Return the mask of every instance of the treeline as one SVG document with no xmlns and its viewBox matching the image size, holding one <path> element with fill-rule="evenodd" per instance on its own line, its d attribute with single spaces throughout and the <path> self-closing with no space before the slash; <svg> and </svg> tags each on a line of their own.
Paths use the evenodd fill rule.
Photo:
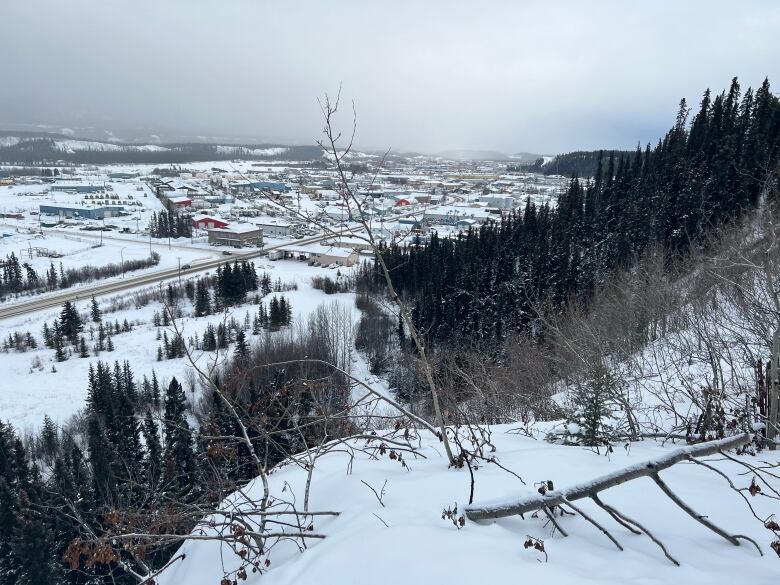
<svg viewBox="0 0 780 585">
<path fill-rule="evenodd" d="M 158 265 L 160 258 L 157 253 L 152 252 L 149 257 L 141 259 L 129 259 L 118 264 L 112 263 L 98 267 L 92 266 L 86 266 L 64 269 L 61 262 L 58 269 L 52 262 L 43 275 L 39 274 L 28 262 L 21 262 L 12 251 L 2 262 L 2 275 L 0 279 L 0 300 L 9 295 L 24 293 L 32 294 L 59 289 L 66 289 L 77 284 L 113 277 L 117 275 Z"/>
<path fill-rule="evenodd" d="M 555 207 L 527 202 L 524 210 L 450 240 L 432 236 L 428 247 L 391 247 L 382 251 L 397 290 L 409 299 L 415 324 L 435 342 L 456 344 L 465 341 L 484 346 L 498 346 L 513 331 L 533 331 L 535 308 L 543 304 L 548 312 L 561 312 L 571 301 L 586 307 L 597 287 L 652 246 L 665 249 L 670 258 L 683 254 L 702 241 L 709 229 L 734 219 L 757 205 L 767 188 L 766 180 L 778 180 L 774 171 L 780 159 L 780 105 L 766 80 L 758 90 L 749 89 L 742 95 L 736 78 L 728 91 L 713 97 L 708 89 L 689 126 L 687 104 L 682 100 L 676 122 L 654 148 L 638 149 L 630 156 L 612 154 L 598 159 L 593 181 L 573 178 Z"/>
<path fill-rule="evenodd" d="M 12 167 L 5 169 L 10 176 L 41 177 L 59 177 L 60 173 L 59 169 L 55 167 L 50 168 L 48 167 Z"/>
<path fill-rule="evenodd" d="M 616 158 L 632 156 L 632 151 L 610 150 L 604 151 L 576 151 L 557 155 L 551 160 L 545 163 L 543 158 L 536 159 L 533 163 L 526 165 L 509 165 L 507 170 L 514 171 L 542 173 L 548 175 L 554 174 L 568 176 L 593 177 L 598 169 L 598 160 L 613 156 Z"/>
<path fill-rule="evenodd" d="M 191 219 L 176 212 L 172 212 L 164 210 L 159 212 L 154 212 L 150 220 L 149 229 L 152 238 L 165 238 L 192 237 L 192 223 Z"/>
</svg>

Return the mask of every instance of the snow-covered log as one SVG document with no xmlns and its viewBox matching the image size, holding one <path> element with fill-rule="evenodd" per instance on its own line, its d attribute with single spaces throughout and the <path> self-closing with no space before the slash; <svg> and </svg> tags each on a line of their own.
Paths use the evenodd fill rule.
<svg viewBox="0 0 780 585">
<path fill-rule="evenodd" d="M 534 493 L 524 496 L 475 503 L 465 507 L 465 514 L 472 521 L 493 519 L 523 514 L 562 505 L 568 502 L 590 497 L 604 490 L 641 477 L 653 477 L 661 471 L 687 459 L 710 455 L 726 450 L 742 446 L 750 442 L 752 437 L 748 432 L 719 440 L 697 444 L 676 449 L 661 457 L 627 467 L 610 474 L 561 490 L 552 490 L 544 494 Z"/>
</svg>

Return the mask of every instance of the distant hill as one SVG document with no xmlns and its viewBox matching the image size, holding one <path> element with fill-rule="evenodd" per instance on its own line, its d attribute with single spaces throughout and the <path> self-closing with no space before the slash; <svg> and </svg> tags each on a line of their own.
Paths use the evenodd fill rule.
<svg viewBox="0 0 780 585">
<path fill-rule="evenodd" d="M 578 151 L 557 155 L 551 159 L 545 161 L 541 167 L 535 164 L 529 169 L 537 172 L 541 172 L 548 175 L 552 174 L 570 176 L 575 174 L 580 177 L 592 177 L 595 173 L 598 163 L 599 156 L 601 155 L 605 165 L 610 155 L 614 154 L 617 160 L 620 156 L 633 157 L 635 151 L 613 150 L 604 150 L 602 151 Z"/>
<path fill-rule="evenodd" d="M 531 162 L 543 156 L 541 155 L 523 152 L 512 154 L 507 154 L 502 152 L 491 150 L 461 150 L 447 150 L 436 153 L 436 156 L 453 160 L 462 161 L 514 161 Z"/>
<path fill-rule="evenodd" d="M 81 164 L 140 163 L 161 164 L 234 159 L 316 161 L 322 161 L 323 150 L 317 145 L 292 146 L 279 144 L 257 144 L 251 145 L 194 143 L 142 144 L 100 140 L 88 140 L 57 133 L 43 132 L 0 131 L 0 164 L 33 164 L 59 162 Z"/>
</svg>

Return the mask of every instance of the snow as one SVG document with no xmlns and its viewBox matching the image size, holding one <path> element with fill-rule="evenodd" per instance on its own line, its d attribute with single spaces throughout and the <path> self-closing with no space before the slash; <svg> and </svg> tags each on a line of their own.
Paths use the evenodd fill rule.
<svg viewBox="0 0 780 585">
<path fill-rule="evenodd" d="M 603 492 L 603 500 L 641 522 L 667 545 L 682 566 L 676 568 L 648 538 L 628 533 L 587 500 L 579 506 L 607 527 L 626 549 L 622 552 L 580 516 L 567 516 L 560 520 L 570 537 L 553 536 L 545 518 L 511 517 L 488 523 L 467 522 L 461 531 L 442 517 L 442 510 L 457 503 L 459 515 L 469 498 L 468 471 L 448 469 L 439 442 L 429 435 L 423 437 L 421 453 L 428 459 L 406 457 L 409 471 L 387 456 L 374 460 L 364 454 L 357 455 L 350 474 L 347 455 L 333 453 L 319 460 L 313 476 L 310 510 L 339 510 L 340 517 L 315 520 L 314 531 L 328 536 L 323 540 L 307 542 L 308 549 L 300 553 L 290 547 L 275 549 L 270 556 L 271 566 L 265 575 L 249 575 L 249 585 L 370 583 L 376 585 L 407 583 L 525 583 L 622 585 L 626 583 L 706 585 L 717 583 L 774 583 L 777 577 L 777 559 L 768 547 L 771 534 L 751 516 L 741 499 L 721 479 L 702 467 L 683 463 L 661 473 L 666 483 L 697 510 L 730 531 L 751 536 L 765 549 L 761 558 L 751 545 L 734 547 L 691 519 L 656 488 L 650 479 L 640 479 Z M 578 483 L 666 453 L 656 442 L 638 443 L 607 458 L 581 448 L 552 445 L 510 432 L 508 427 L 491 428 L 501 464 L 523 476 L 529 487 L 496 466 L 485 465 L 476 471 L 475 497 L 483 500 L 531 489 L 533 482 L 552 480 L 557 487 Z M 236 566 L 228 550 L 213 542 L 186 542 L 182 550 L 187 556 L 159 578 L 161 585 L 219 583 L 223 565 L 229 569 Z M 272 493 L 280 493 L 283 483 L 290 485 L 284 495 L 302 500 L 306 472 L 290 466 L 271 474 Z M 522 546 L 527 534 L 544 540 L 549 559 Z M 733 463 L 716 463 L 741 486 L 749 482 Z M 379 490 L 387 480 L 384 508 L 361 480 Z M 769 514 L 771 506 L 756 500 L 760 514 Z M 257 495 L 259 486 L 255 484 L 248 491 Z"/>
<path fill-rule="evenodd" d="M 41 333 L 44 322 L 50 325 L 61 310 L 57 307 L 22 316 L 4 319 L 0 324 L 0 339 L 15 331 L 32 333 L 39 345 L 38 349 L 25 352 L 0 353 L 0 419 L 9 421 L 22 432 L 39 428 L 46 413 L 60 425 L 83 408 L 87 389 L 87 373 L 89 365 L 99 359 L 104 361 L 125 360 L 130 362 L 137 380 L 155 371 L 161 382 L 175 376 L 182 381 L 188 380 L 190 367 L 184 359 L 157 361 L 157 330 L 152 324 L 153 313 L 162 311 L 161 304 L 153 303 L 141 308 L 129 307 L 113 312 L 105 313 L 114 300 L 127 300 L 132 292 L 115 297 L 98 298 L 104 313 L 104 320 L 112 323 L 117 319 L 121 325 L 126 318 L 131 324 L 139 323 L 133 330 L 112 337 L 116 350 L 81 360 L 76 354 L 64 362 L 55 362 L 53 350 L 44 347 Z M 327 295 L 311 286 L 312 277 L 322 273 L 333 277 L 333 272 L 324 268 L 310 267 L 305 263 L 296 261 L 255 262 L 257 273 L 268 272 L 273 282 L 295 283 L 299 289 L 274 294 L 283 294 L 293 308 L 293 324 L 302 323 L 321 305 L 337 302 L 347 308 L 350 320 L 354 323 L 360 314 L 353 309 L 355 295 L 351 293 Z M 176 267 L 180 256 L 182 264 L 189 262 L 197 269 L 197 262 L 205 257 L 204 251 L 179 249 L 166 252 L 167 245 L 154 246 L 161 251 L 161 265 L 145 271 Z M 118 247 L 105 247 L 83 251 L 77 259 L 69 261 L 70 256 L 63 257 L 64 266 L 84 264 L 87 256 L 96 265 L 118 261 Z M 196 332 L 201 335 L 209 322 L 215 326 L 225 320 L 225 313 L 198 318 L 184 316 L 179 322 L 185 339 Z M 253 317 L 258 308 L 250 302 L 232 309 L 228 315 L 242 323 L 247 311 Z M 88 318 L 90 297 L 85 295 L 75 303 L 82 315 Z M 84 336 L 91 348 L 97 327 L 89 321 L 85 326 Z M 212 360 L 213 354 L 195 352 L 198 360 Z M 42 368 L 31 367 L 36 358 L 41 361 Z M 111 279 L 103 279 L 100 283 L 122 280 L 120 276 Z M 174 329 L 161 327 L 171 338 Z M 355 368 L 363 376 L 361 366 L 358 360 Z M 79 292 L 75 287 L 70 290 L 75 298 Z M 248 334 L 248 340 L 251 344 L 257 338 Z M 189 304 L 185 302 L 185 315 L 190 311 Z M 341 268 L 342 273 L 347 274 L 349 269 Z M 226 260 L 232 262 L 240 254 Z M 126 260 L 129 253 L 127 248 L 124 252 Z M 84 243 L 72 242 L 75 247 Z"/>
<path fill-rule="evenodd" d="M 20 138 L 13 136 L 0 136 L 0 147 L 7 147 L 16 145 L 20 142 Z"/>
<path fill-rule="evenodd" d="M 250 148 L 239 146 L 217 146 L 217 154 L 244 155 L 267 156 L 280 156 L 290 149 L 286 147 Z"/>
<path fill-rule="evenodd" d="M 208 231 L 219 233 L 234 234 L 241 234 L 252 233 L 257 232 L 258 228 L 257 226 L 251 223 L 245 223 L 231 222 L 229 226 L 222 228 L 212 228 Z"/>
<path fill-rule="evenodd" d="M 75 151 L 89 150 L 96 151 L 119 151 L 123 149 L 123 146 L 115 144 L 109 143 L 91 141 L 77 140 L 58 140 L 54 142 L 55 147 L 61 151 L 71 153 Z"/>
</svg>

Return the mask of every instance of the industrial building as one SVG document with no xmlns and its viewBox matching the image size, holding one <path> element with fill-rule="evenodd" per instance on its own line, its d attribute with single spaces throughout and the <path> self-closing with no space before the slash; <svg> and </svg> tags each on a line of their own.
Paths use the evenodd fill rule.
<svg viewBox="0 0 780 585">
<path fill-rule="evenodd" d="M 191 218 L 192 220 L 193 227 L 200 229 L 224 228 L 228 226 L 229 222 L 223 220 L 215 217 L 204 214 L 196 214 Z"/>
<path fill-rule="evenodd" d="M 253 218 L 250 222 L 262 229 L 263 235 L 267 237 L 282 238 L 290 236 L 291 230 L 290 222 L 287 221 L 281 218 L 266 218 Z"/>
<path fill-rule="evenodd" d="M 273 181 L 239 181 L 231 184 L 231 189 L 237 193 L 243 193 L 267 191 L 278 191 L 283 192 L 287 191 L 286 183 Z"/>
<path fill-rule="evenodd" d="M 314 262 L 324 266 L 335 264 L 341 266 L 351 267 L 358 261 L 358 255 L 355 250 L 326 245 L 316 244 L 303 244 L 301 245 L 280 246 L 272 258 L 270 254 L 269 259 L 275 259 L 279 258 L 278 252 L 283 253 L 284 258 L 288 258 Z"/>
<path fill-rule="evenodd" d="M 124 212 L 124 206 L 118 206 L 69 205 L 47 204 L 42 204 L 38 207 L 41 215 L 53 215 L 57 216 L 61 219 L 70 219 L 74 218 L 87 219 L 102 219 L 119 216 Z"/>
<path fill-rule="evenodd" d="M 54 191 L 69 193 L 88 194 L 101 192 L 105 190 L 104 185 L 83 184 L 56 183 L 51 186 L 51 190 Z"/>
<path fill-rule="evenodd" d="M 245 223 L 235 223 L 225 227 L 208 229 L 208 242 L 212 245 L 221 245 L 230 246 L 238 248 L 255 246 L 256 247 L 262 247 L 263 243 L 263 231 L 254 225 Z"/>
</svg>

